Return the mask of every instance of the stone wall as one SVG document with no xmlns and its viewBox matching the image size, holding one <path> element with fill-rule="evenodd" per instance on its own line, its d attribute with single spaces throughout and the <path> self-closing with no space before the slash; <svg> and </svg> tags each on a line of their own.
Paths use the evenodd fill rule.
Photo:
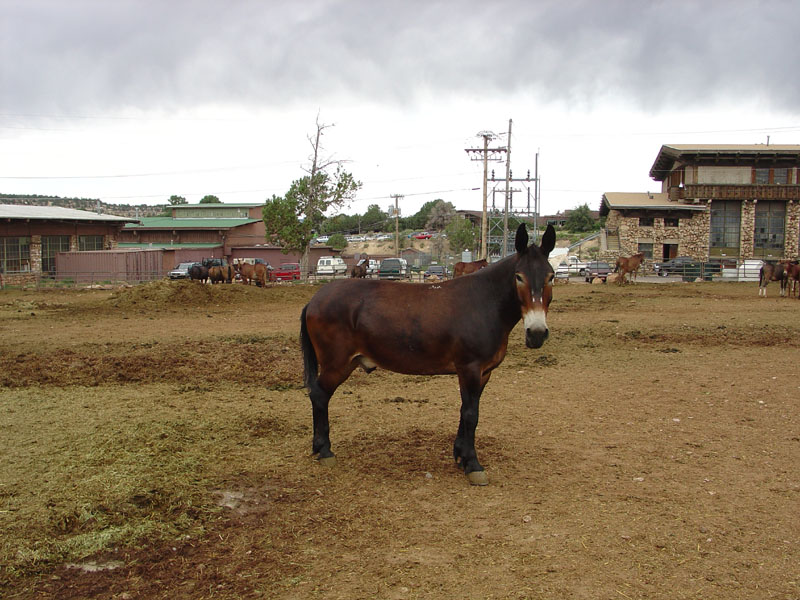
<svg viewBox="0 0 800 600">
<path fill-rule="evenodd" d="M 789 259 L 796 260 L 800 255 L 800 248 L 798 247 L 800 243 L 800 202 L 789 201 L 787 205 L 786 220 L 785 257 Z"/>
<path fill-rule="evenodd" d="M 710 211 L 686 211 L 685 216 L 679 217 L 679 227 L 667 227 L 663 217 L 654 217 L 652 226 L 639 226 L 639 216 L 627 217 L 617 210 L 610 210 L 605 226 L 609 230 L 617 230 L 619 234 L 620 247 L 619 251 L 608 250 L 601 252 L 600 259 L 614 262 L 618 256 L 629 256 L 639 252 L 639 243 L 653 243 L 653 261 L 663 261 L 663 244 L 678 240 L 678 255 L 689 255 L 705 261 L 709 251 L 710 227 Z"/>
</svg>

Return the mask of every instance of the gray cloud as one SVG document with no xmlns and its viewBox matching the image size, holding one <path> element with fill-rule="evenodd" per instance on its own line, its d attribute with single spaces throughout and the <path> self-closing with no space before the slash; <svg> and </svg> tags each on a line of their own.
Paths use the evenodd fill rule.
<svg viewBox="0 0 800 600">
<path fill-rule="evenodd" d="M 795 2 L 644 2 L 637 0 L 609 2 L 459 2 L 433 1 L 387 2 L 339 0 L 296 3 L 249 1 L 203 1 L 81 0 L 59 1 L 24 0 L 0 5 L 0 62 L 1 113 L 94 114 L 130 108 L 175 110 L 196 104 L 233 103 L 249 106 L 270 106 L 331 99 L 385 103 L 413 103 L 421 92 L 437 95 L 500 96 L 522 90 L 533 93 L 544 101 L 588 106 L 611 97 L 653 111 L 669 106 L 705 108 L 716 102 L 758 101 L 764 106 L 788 111 L 797 108 L 800 97 L 795 69 L 800 62 L 800 46 L 793 41 L 800 8 Z"/>
</svg>

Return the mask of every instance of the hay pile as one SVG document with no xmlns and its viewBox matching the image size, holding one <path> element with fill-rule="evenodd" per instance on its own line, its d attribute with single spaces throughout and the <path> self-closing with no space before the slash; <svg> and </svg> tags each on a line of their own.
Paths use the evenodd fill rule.
<svg viewBox="0 0 800 600">
<path fill-rule="evenodd" d="M 178 307 L 199 307 L 218 304 L 228 304 L 249 299 L 253 293 L 263 294 L 265 290 L 253 287 L 238 285 L 212 285 L 186 280 L 171 281 L 167 280 L 159 280 L 129 288 L 121 289 L 113 293 L 107 302 L 117 308 L 129 308 L 166 309 Z"/>
</svg>

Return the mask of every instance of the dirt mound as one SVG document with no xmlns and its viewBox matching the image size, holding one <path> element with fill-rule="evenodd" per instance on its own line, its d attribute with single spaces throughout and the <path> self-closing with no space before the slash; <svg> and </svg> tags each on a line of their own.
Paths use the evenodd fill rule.
<svg viewBox="0 0 800 600">
<path fill-rule="evenodd" d="M 216 304 L 226 304 L 245 301 L 252 299 L 252 294 L 264 294 L 267 290 L 251 286 L 237 285 L 211 285 L 185 280 L 174 281 L 166 280 L 159 280 L 129 288 L 125 288 L 113 293 L 107 302 L 111 305 L 118 308 L 143 307 L 149 309 L 179 307 L 204 306 Z"/>
</svg>

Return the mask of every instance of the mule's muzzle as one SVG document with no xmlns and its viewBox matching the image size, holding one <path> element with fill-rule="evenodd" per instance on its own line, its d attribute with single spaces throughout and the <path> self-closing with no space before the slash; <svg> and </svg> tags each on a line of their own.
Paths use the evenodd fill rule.
<svg viewBox="0 0 800 600">
<path fill-rule="evenodd" d="M 528 348 L 536 349 L 542 347 L 542 346 L 549 335 L 549 328 L 528 328 L 526 330 L 525 341 Z"/>
</svg>

